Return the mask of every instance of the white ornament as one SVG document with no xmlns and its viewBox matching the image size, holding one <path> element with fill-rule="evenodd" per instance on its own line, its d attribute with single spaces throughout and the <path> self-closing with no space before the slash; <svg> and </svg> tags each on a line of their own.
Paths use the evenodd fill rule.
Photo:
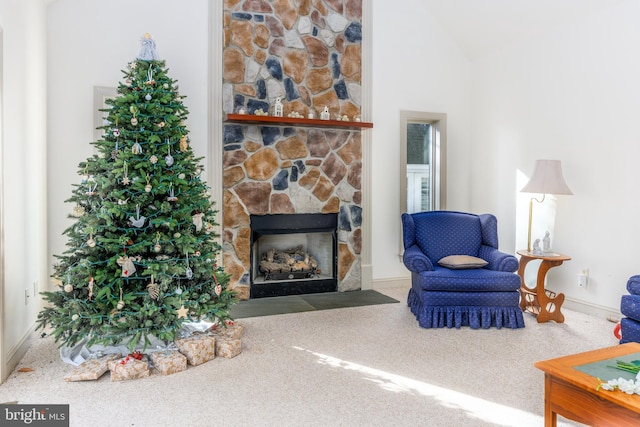
<svg viewBox="0 0 640 427">
<path fill-rule="evenodd" d="M 330 116 L 329 110 L 327 105 L 326 105 L 321 113 L 321 120 L 329 120 Z"/>
<path fill-rule="evenodd" d="M 204 214 L 202 213 L 197 213 L 192 216 L 193 225 L 194 223 L 197 232 L 201 232 L 203 225 L 203 218 Z"/>
<path fill-rule="evenodd" d="M 282 117 L 283 115 L 283 105 L 280 97 L 276 97 L 276 99 L 274 105 L 274 116 L 278 117 Z"/>
<path fill-rule="evenodd" d="M 64 287 L 64 291 L 68 293 L 72 292 L 73 290 L 73 286 L 70 284 L 66 284 Z"/>
<path fill-rule="evenodd" d="M 122 277 L 129 277 L 135 273 L 136 269 L 136 268 L 131 258 L 126 256 L 122 256 L 117 259 L 117 264 L 121 266 L 122 270 Z"/>
<path fill-rule="evenodd" d="M 140 215 L 140 206 L 136 204 L 136 211 L 137 217 L 135 218 L 132 216 L 129 217 L 129 220 L 134 227 L 139 228 L 143 227 L 146 219 L 146 217 Z"/>
<path fill-rule="evenodd" d="M 157 156 L 153 155 L 149 158 L 149 160 L 152 164 L 156 164 L 158 160 Z"/>
</svg>

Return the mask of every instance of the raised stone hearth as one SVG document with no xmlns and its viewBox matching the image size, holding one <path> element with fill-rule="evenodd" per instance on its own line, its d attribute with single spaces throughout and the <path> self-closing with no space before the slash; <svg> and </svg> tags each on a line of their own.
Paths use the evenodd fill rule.
<svg viewBox="0 0 640 427">
<path fill-rule="evenodd" d="M 225 271 L 232 275 L 231 283 L 242 298 L 249 298 L 251 278 L 250 215 L 306 213 L 338 213 L 337 279 L 339 291 L 361 289 L 362 207 L 361 177 L 362 173 L 361 130 L 326 129 L 246 124 L 224 124 L 223 189 L 223 251 Z M 329 108 L 332 119 L 342 114 L 354 119 L 361 115 L 361 0 L 225 0 L 224 25 L 223 106 L 225 113 L 235 113 L 241 108 L 251 115 L 257 110 L 270 111 L 276 97 L 283 99 L 285 116 L 294 111 L 305 117 L 311 112 L 317 118 L 325 106 Z"/>
</svg>

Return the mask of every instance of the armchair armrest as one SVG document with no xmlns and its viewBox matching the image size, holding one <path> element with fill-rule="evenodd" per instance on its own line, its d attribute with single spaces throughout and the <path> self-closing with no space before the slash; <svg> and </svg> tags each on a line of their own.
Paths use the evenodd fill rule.
<svg viewBox="0 0 640 427">
<path fill-rule="evenodd" d="M 485 268 L 496 271 L 511 272 L 515 272 L 518 268 L 519 264 L 518 259 L 514 256 L 500 251 L 493 247 L 485 245 L 481 245 L 479 253 L 479 257 L 487 261 L 488 264 Z"/>
<path fill-rule="evenodd" d="M 432 264 L 428 257 L 422 252 L 418 246 L 415 244 L 407 248 L 406 248 L 403 254 L 403 261 L 405 265 L 410 271 L 418 273 L 422 271 L 431 271 L 434 269 Z"/>
</svg>

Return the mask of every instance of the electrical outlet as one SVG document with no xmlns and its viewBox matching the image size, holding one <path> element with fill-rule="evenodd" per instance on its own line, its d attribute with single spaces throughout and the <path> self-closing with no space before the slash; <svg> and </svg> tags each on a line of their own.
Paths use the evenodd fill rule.
<svg viewBox="0 0 640 427">
<path fill-rule="evenodd" d="M 578 276 L 578 287 L 585 288 L 588 286 L 588 269 L 583 269 L 581 273 Z"/>
</svg>

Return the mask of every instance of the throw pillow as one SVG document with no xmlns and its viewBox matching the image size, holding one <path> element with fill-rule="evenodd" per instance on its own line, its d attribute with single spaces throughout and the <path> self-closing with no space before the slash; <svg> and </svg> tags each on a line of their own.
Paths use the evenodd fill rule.
<svg viewBox="0 0 640 427">
<path fill-rule="evenodd" d="M 486 266 L 488 262 L 480 258 L 472 256 L 466 255 L 450 255 L 439 260 L 438 264 L 444 267 L 452 269 L 469 269 L 480 268 Z"/>
</svg>

